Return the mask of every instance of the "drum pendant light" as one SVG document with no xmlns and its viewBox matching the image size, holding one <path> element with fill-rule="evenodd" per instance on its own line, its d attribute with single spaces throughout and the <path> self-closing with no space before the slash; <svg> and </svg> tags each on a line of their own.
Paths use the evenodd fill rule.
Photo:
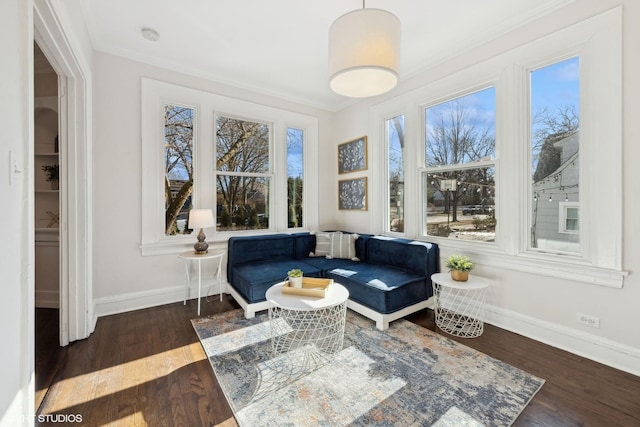
<svg viewBox="0 0 640 427">
<path fill-rule="evenodd" d="M 363 0 L 363 9 L 356 10 L 340 16 L 330 27 L 329 36 L 329 80 L 331 89 L 340 95 L 358 98 L 379 95 L 392 89 L 397 85 L 400 54 L 401 26 L 399 19 L 388 11 L 377 9 L 365 9 Z"/>
</svg>

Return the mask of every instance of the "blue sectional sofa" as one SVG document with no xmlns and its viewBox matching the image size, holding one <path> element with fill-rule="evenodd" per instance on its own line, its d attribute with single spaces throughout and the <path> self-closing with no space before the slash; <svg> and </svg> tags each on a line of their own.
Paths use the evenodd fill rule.
<svg viewBox="0 0 640 427">
<path fill-rule="evenodd" d="M 319 256 L 312 256 L 316 248 L 316 235 L 307 233 L 231 237 L 228 243 L 227 290 L 244 309 L 246 317 L 254 317 L 256 312 L 267 309 L 269 304 L 265 299 L 265 291 L 274 284 L 286 279 L 287 271 L 299 267 L 307 277 L 330 278 L 346 287 L 350 295 L 347 305 L 351 309 L 375 321 L 378 328 L 383 330 L 388 327 L 390 322 L 427 307 L 427 301 L 433 294 L 431 274 L 439 272 L 439 261 L 438 246 L 432 243 L 380 236 L 360 235 L 354 241 L 356 259 Z"/>
</svg>

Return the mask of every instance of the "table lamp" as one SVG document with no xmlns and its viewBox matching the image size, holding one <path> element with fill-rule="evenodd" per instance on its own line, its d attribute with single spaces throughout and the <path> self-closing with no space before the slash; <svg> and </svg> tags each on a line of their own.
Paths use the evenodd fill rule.
<svg viewBox="0 0 640 427">
<path fill-rule="evenodd" d="M 204 228 L 213 227 L 215 224 L 212 211 L 211 209 L 191 209 L 189 213 L 189 228 L 194 230 L 198 228 L 200 229 L 197 236 L 198 242 L 194 243 L 195 254 L 206 254 L 208 251 L 208 244 L 205 240 L 206 237 L 203 231 Z"/>
</svg>

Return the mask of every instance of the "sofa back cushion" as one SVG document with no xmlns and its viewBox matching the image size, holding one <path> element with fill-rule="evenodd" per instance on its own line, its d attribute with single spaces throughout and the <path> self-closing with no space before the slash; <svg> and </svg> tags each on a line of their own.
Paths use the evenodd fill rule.
<svg viewBox="0 0 640 427">
<path fill-rule="evenodd" d="M 438 248 L 436 244 L 426 242 L 412 241 L 407 239 L 391 238 L 377 236 L 369 239 L 368 252 L 369 263 L 388 265 L 425 276 L 430 279 L 431 274 L 438 272 Z"/>
<path fill-rule="evenodd" d="M 301 233 L 297 233 L 293 234 L 295 241 L 295 259 L 300 259 L 307 258 L 311 252 L 314 252 L 316 244 L 316 236 L 308 232 Z"/>
<path fill-rule="evenodd" d="M 231 237 L 228 242 L 227 278 L 229 283 L 233 284 L 233 268 L 239 265 L 264 261 L 277 261 L 290 260 L 294 259 L 295 251 L 295 241 L 294 236 L 285 234 L 274 234 L 272 235 L 266 235 Z"/>
<path fill-rule="evenodd" d="M 295 259 L 301 259 L 309 257 L 309 254 L 315 252 L 316 248 L 316 235 L 319 233 L 327 234 L 332 232 L 326 231 L 319 231 L 312 234 L 307 232 L 297 233 L 293 234 L 295 241 Z M 368 258 L 368 240 L 374 235 L 368 234 L 362 234 L 358 233 L 358 237 L 355 241 L 355 256 L 361 261 L 365 262 Z M 346 235 L 350 232 L 343 231 Z M 320 255 L 324 257 L 326 255 Z"/>
</svg>

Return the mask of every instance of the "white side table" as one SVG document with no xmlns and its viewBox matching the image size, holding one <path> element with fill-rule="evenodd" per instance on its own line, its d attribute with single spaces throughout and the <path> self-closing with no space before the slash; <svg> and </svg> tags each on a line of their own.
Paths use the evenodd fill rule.
<svg viewBox="0 0 640 427">
<path fill-rule="evenodd" d="M 438 273 L 431 276 L 434 290 L 435 308 L 435 317 L 436 325 L 442 330 L 453 335 L 465 338 L 472 338 L 480 336 L 483 332 L 485 311 L 486 291 L 489 285 L 488 280 L 471 274 L 467 282 L 454 281 L 448 273 Z"/>
<path fill-rule="evenodd" d="M 201 287 L 202 282 L 201 265 L 203 260 L 218 259 L 218 264 L 215 276 L 218 280 L 219 284 L 220 297 L 220 301 L 222 301 L 222 287 L 221 266 L 223 257 L 226 251 L 222 250 L 210 250 L 205 254 L 196 254 L 192 251 L 184 252 L 177 256 L 185 261 L 186 280 L 185 285 L 185 294 L 184 303 L 186 306 L 186 300 L 188 295 L 189 285 L 191 281 L 189 266 L 190 262 L 196 261 L 198 265 L 198 306 L 197 315 L 200 316 L 200 309 Z"/>
<path fill-rule="evenodd" d="M 349 296 L 348 290 L 340 284 L 334 282 L 329 289 L 326 296 L 322 298 L 288 294 L 283 294 L 281 290 L 285 282 L 281 282 L 272 286 L 267 290 L 265 295 L 269 305 L 269 316 L 271 327 L 271 339 L 273 354 L 280 354 L 302 347 L 329 355 L 335 354 L 342 350 L 346 318 L 347 300 Z"/>
</svg>

